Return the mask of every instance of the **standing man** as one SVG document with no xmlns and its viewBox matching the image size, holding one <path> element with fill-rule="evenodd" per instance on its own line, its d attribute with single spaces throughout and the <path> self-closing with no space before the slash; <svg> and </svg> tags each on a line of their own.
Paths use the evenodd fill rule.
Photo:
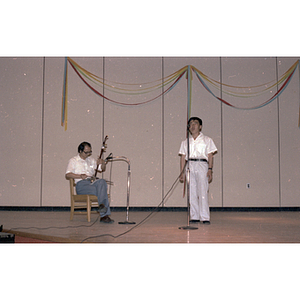
<svg viewBox="0 0 300 300">
<path fill-rule="evenodd" d="M 106 169 L 106 162 L 102 159 L 98 158 L 97 162 L 92 156 L 92 148 L 90 143 L 86 142 L 82 142 L 78 147 L 78 154 L 69 160 L 65 176 L 66 179 L 74 178 L 76 185 L 76 194 L 89 194 L 96 195 L 98 198 L 100 217 L 100 222 L 107 223 L 111 223 L 115 222 L 108 216 L 111 214 L 108 198 L 107 191 L 107 182 L 103 179 L 98 179 L 92 182 L 92 178 L 94 175 L 98 164 L 98 171 L 103 173 Z"/>
<path fill-rule="evenodd" d="M 212 139 L 206 136 L 201 132 L 202 128 L 202 120 L 197 117 L 191 117 L 188 122 L 189 133 L 193 136 L 189 138 L 189 152 L 190 188 L 190 222 L 203 222 L 203 224 L 210 224 L 210 214 L 208 198 L 208 192 L 209 184 L 212 180 L 213 166 L 213 155 L 218 151 Z M 187 146 L 187 140 L 184 140 L 181 144 L 179 152 L 180 158 L 180 168 L 181 172 L 180 181 L 184 182 L 186 174 L 184 171 L 185 166 L 188 159 Z"/>
</svg>

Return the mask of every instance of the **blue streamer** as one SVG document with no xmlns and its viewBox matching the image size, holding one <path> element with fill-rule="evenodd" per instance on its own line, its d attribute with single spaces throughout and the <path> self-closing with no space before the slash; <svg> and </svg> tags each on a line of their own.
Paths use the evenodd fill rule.
<svg viewBox="0 0 300 300">
<path fill-rule="evenodd" d="M 65 108 L 66 100 L 66 85 L 67 69 L 67 64 L 68 60 L 66 56 L 65 58 L 64 71 L 64 77 L 63 90 L 62 107 L 62 125 L 64 124 L 65 120 L 65 112 L 66 106 Z"/>
</svg>

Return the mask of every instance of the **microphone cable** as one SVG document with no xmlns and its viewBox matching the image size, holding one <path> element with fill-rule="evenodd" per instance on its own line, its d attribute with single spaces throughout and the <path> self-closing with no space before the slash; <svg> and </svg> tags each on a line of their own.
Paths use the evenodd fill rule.
<svg viewBox="0 0 300 300">
<path fill-rule="evenodd" d="M 174 182 L 168 191 L 165 195 L 162 200 L 153 211 L 149 214 L 142 220 L 138 223 L 126 231 L 116 236 L 111 234 L 104 234 L 93 236 L 88 237 L 82 240 L 80 243 L 83 243 L 88 240 L 106 236 L 109 236 L 115 238 L 115 239 L 120 237 L 128 233 L 134 229 L 138 227 L 148 219 L 156 212 L 160 211 L 162 203 L 166 203 L 165 200 L 167 197 L 171 192 L 185 170 L 185 167 L 187 162 L 185 162 L 185 165 L 179 175 L 175 180 Z M 94 226 L 100 218 L 100 214 L 93 223 L 89 225 L 78 225 L 60 226 L 38 227 L 30 226 L 32 227 L 19 227 L 11 228 L 7 231 L 25 230 L 32 229 L 40 230 L 59 229 L 65 229 L 72 228 L 70 229 L 86 227 L 87 228 Z"/>
<path fill-rule="evenodd" d="M 85 228 L 91 227 L 97 222 L 100 216 L 100 214 L 93 223 L 89 225 L 71 225 L 63 227 L 64 226 L 58 226 L 40 227 L 19 227 L 7 229 L 10 231 L 17 230 L 22 230 L 35 229 L 40 230 L 57 229 L 63 229 L 74 228 L 87 227 Z M 112 154 L 111 152 L 105 160 L 106 161 L 110 160 L 112 158 Z"/>
<path fill-rule="evenodd" d="M 120 237 L 128 233 L 139 226 L 143 223 L 148 219 L 150 218 L 150 216 L 161 209 L 161 207 L 160 207 L 170 193 L 173 189 L 175 185 L 176 185 L 182 174 L 185 170 L 185 167 L 187 162 L 185 162 L 185 164 L 182 170 L 179 175 L 174 182 L 170 188 L 156 208 L 154 208 L 152 212 L 145 217 L 145 218 L 135 225 L 126 231 L 118 235 L 106 234 L 102 234 L 88 237 L 84 239 L 79 243 L 83 243 L 86 241 L 90 239 L 94 239 L 102 237 L 107 236 L 113 237 L 115 239 Z"/>
<path fill-rule="evenodd" d="M 89 225 L 73 225 L 62 227 L 64 226 L 56 226 L 42 227 L 18 227 L 9 229 L 9 231 L 20 230 L 36 229 L 39 230 L 57 229 L 63 229 L 74 228 L 87 227 L 92 227 L 98 220 L 100 216 L 97 216 L 96 220 L 91 224 Z"/>
</svg>

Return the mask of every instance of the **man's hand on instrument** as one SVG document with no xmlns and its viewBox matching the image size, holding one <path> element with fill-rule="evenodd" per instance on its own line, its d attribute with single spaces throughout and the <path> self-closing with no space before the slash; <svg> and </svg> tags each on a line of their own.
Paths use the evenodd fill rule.
<svg viewBox="0 0 300 300">
<path fill-rule="evenodd" d="M 105 161 L 103 159 L 99 158 L 97 160 L 97 164 L 100 165 L 106 164 L 105 163 Z"/>
<path fill-rule="evenodd" d="M 104 172 L 106 169 L 106 161 L 102 159 L 99 157 L 97 160 L 97 165 L 100 166 L 101 164 L 101 171 L 99 170 L 96 171 L 99 172 Z"/>
</svg>

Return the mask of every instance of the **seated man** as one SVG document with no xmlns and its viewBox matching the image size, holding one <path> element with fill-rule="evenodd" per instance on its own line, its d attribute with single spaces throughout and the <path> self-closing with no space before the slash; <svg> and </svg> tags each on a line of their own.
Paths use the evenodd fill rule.
<svg viewBox="0 0 300 300">
<path fill-rule="evenodd" d="M 94 182 L 92 179 L 98 164 L 99 165 L 98 170 L 100 172 L 104 172 L 106 168 L 106 164 L 104 160 L 99 158 L 97 161 L 91 157 L 92 151 L 91 144 L 87 142 L 82 142 L 78 147 L 78 154 L 69 160 L 65 176 L 66 179 L 74 178 L 76 185 L 76 194 L 89 194 L 96 195 L 98 198 L 100 217 L 100 222 L 109 223 L 115 222 L 108 216 L 111 214 L 108 198 L 107 191 L 107 182 L 103 179 L 98 179 Z"/>
</svg>

